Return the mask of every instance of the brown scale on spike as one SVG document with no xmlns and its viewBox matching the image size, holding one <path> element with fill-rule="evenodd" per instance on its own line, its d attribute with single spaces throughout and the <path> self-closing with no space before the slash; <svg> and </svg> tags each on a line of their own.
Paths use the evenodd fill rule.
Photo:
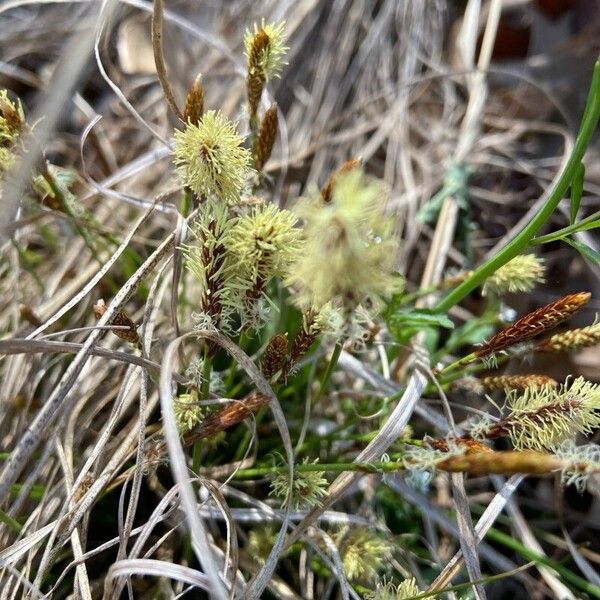
<svg viewBox="0 0 600 600">
<path fill-rule="evenodd" d="M 323 201 L 327 203 L 331 201 L 333 190 L 336 180 L 339 176 L 352 170 L 360 166 L 362 162 L 360 158 L 353 158 L 342 164 L 330 177 L 326 185 L 321 189 L 321 196 Z"/>
<path fill-rule="evenodd" d="M 278 122 L 277 107 L 274 103 L 266 112 L 261 122 L 257 138 L 256 139 L 254 151 L 255 159 L 255 166 L 257 171 L 261 172 L 264 166 L 269 159 L 271 155 L 275 141 L 278 129 Z"/>
<path fill-rule="evenodd" d="M 590 292 L 579 292 L 581 293 L 570 294 L 523 316 L 513 323 L 499 332 L 473 353 L 477 357 L 481 357 L 531 339 L 552 328 L 569 318 L 584 307 L 588 302 L 591 296 Z"/>
</svg>

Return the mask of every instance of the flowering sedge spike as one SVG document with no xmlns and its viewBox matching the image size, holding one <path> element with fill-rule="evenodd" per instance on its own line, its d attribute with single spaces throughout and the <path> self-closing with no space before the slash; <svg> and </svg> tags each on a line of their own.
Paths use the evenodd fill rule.
<svg viewBox="0 0 600 600">
<path fill-rule="evenodd" d="M 405 580 L 397 586 L 396 586 L 391 582 L 378 583 L 376 589 L 365 593 L 364 598 L 366 600 L 406 600 L 418 596 L 421 592 L 414 578 L 410 578 Z"/>
<path fill-rule="evenodd" d="M 292 340 L 289 356 L 282 366 L 281 374 L 279 379 L 279 383 L 285 383 L 289 374 L 293 369 L 296 363 L 310 348 L 317 338 L 321 331 L 321 327 L 318 321 L 318 316 L 312 311 L 308 311 L 303 314 L 302 325 Z"/>
<path fill-rule="evenodd" d="M 201 82 L 201 76 L 198 75 L 187 93 L 183 115 L 185 123 L 197 124 L 201 121 L 204 111 L 204 89 Z"/>
<path fill-rule="evenodd" d="M 344 570 L 349 580 L 356 580 L 367 581 L 375 579 L 380 571 L 389 561 L 393 547 L 392 542 L 380 536 L 377 532 L 365 527 L 357 527 L 349 533 L 341 535 L 340 550 Z"/>
<path fill-rule="evenodd" d="M 351 310 L 367 298 L 373 301 L 398 289 L 400 280 L 393 272 L 396 242 L 392 234 L 392 223 L 384 214 L 385 194 L 380 182 L 365 177 L 361 170 L 355 169 L 342 175 L 337 179 L 330 202 L 324 203 L 320 195 L 314 199 L 299 201 L 295 210 L 304 223 L 305 247 L 294 264 L 294 268 L 286 282 L 291 288 L 297 304 L 304 310 L 319 309 L 331 301 Z"/>
<path fill-rule="evenodd" d="M 362 162 L 360 158 L 354 158 L 343 163 L 341 167 L 331 175 L 327 183 L 321 190 L 321 196 L 324 202 L 330 202 L 332 195 L 334 186 L 337 178 L 341 175 L 360 167 Z"/>
<path fill-rule="evenodd" d="M 9 148 L 13 146 L 18 138 L 25 124 L 25 118 L 21 102 L 17 99 L 15 103 L 8 98 L 8 93 L 5 88 L 0 91 L 0 146 L 4 148 Z"/>
<path fill-rule="evenodd" d="M 524 374 L 520 375 L 512 375 L 492 376 L 481 378 L 480 383 L 484 391 L 505 390 L 524 390 L 530 387 L 535 387 L 548 386 L 555 387 L 559 384 L 552 378 L 544 375 L 532 374 Z"/>
<path fill-rule="evenodd" d="M 573 441 L 567 441 L 555 448 L 555 452 L 558 457 L 564 460 L 565 464 L 562 470 L 562 481 L 564 485 L 574 485 L 580 493 L 583 492 L 591 475 L 596 475 L 600 473 L 600 445 L 596 444 L 589 444 L 577 447 Z"/>
<path fill-rule="evenodd" d="M 219 112 L 207 111 L 197 123 L 187 123 L 183 130 L 176 130 L 174 136 L 174 155 L 178 173 L 183 183 L 191 188 L 198 196 L 215 197 L 223 202 L 236 203 L 247 180 L 252 171 L 250 167 L 251 157 L 250 151 L 242 147 L 242 139 L 231 122 Z"/>
<path fill-rule="evenodd" d="M 536 475 L 543 475 L 562 470 L 565 462 L 554 455 L 532 450 L 522 450 L 520 451 L 502 451 L 456 455 L 438 460 L 435 464 L 436 469 L 447 472 L 459 472 L 478 476 L 496 474 L 503 474 L 524 473 Z"/>
<path fill-rule="evenodd" d="M 484 296 L 492 293 L 499 295 L 506 293 L 523 292 L 530 292 L 535 286 L 535 285 L 544 281 L 545 268 L 543 263 L 543 259 L 539 258 L 532 254 L 528 254 L 516 257 L 501 267 L 488 278 L 483 287 L 482 293 Z"/>
<path fill-rule="evenodd" d="M 459 437 L 457 438 L 446 439 L 438 438 L 426 438 L 425 443 L 426 447 L 445 453 L 449 452 L 453 449 L 467 454 L 476 453 L 478 454 L 486 452 L 491 452 L 492 450 L 481 441 L 468 437 Z"/>
<path fill-rule="evenodd" d="M 137 333 L 135 323 L 122 311 L 118 311 L 112 319 L 110 324 L 114 326 L 127 327 L 129 329 L 115 329 L 111 332 L 118 337 L 132 343 L 138 343 L 139 339 L 139 335 Z M 93 307 L 94 313 L 98 320 L 106 311 L 107 307 L 103 299 L 99 299 Z"/>
<path fill-rule="evenodd" d="M 262 172 L 264 166 L 269 159 L 271 155 L 275 141 L 278 129 L 278 120 L 277 107 L 274 103 L 266 112 L 261 122 L 258 134 L 255 141 L 254 152 L 254 157 L 255 167 L 258 172 Z"/>
<path fill-rule="evenodd" d="M 568 295 L 525 315 L 496 334 L 481 347 L 474 351 L 473 357 L 482 357 L 489 354 L 528 340 L 554 327 L 569 318 L 584 307 L 592 296 L 588 291 Z"/>
<path fill-rule="evenodd" d="M 490 439 L 509 436 L 515 449 L 529 448 L 541 450 L 554 447 L 564 441 L 573 438 L 578 434 L 587 434 L 600 425 L 600 385 L 591 383 L 579 376 L 570 384 L 566 383 L 556 388 L 546 386 L 539 388 L 528 388 L 521 394 L 510 392 L 507 398 L 508 415 L 496 423 L 477 428 L 470 433 L 474 436 Z"/>
<path fill-rule="evenodd" d="M 204 417 L 203 411 L 198 403 L 198 393 L 193 389 L 190 393 L 181 394 L 174 399 L 174 405 L 173 405 L 177 427 L 180 435 L 184 435 L 193 429 L 201 423 Z"/>
<path fill-rule="evenodd" d="M 256 130 L 257 113 L 260 100 L 265 83 L 272 77 L 277 77 L 283 64 L 283 57 L 288 49 L 284 44 L 283 33 L 285 22 L 267 24 L 262 20 L 260 27 L 255 23 L 253 31 L 247 30 L 244 39 L 245 53 L 247 60 L 247 78 L 246 82 L 251 129 Z"/>
<path fill-rule="evenodd" d="M 190 431 L 184 438 L 184 444 L 188 446 L 200 440 L 208 438 L 240 423 L 251 416 L 261 408 L 269 404 L 269 397 L 259 393 L 252 393 L 242 399 L 230 402 L 220 409 L 210 413 L 204 419 L 199 427 L 193 431 Z"/>
<path fill-rule="evenodd" d="M 248 536 L 247 551 L 251 557 L 263 564 L 267 558 L 276 541 L 277 533 L 275 529 L 271 526 L 260 526 L 252 529 Z"/>
<path fill-rule="evenodd" d="M 288 272 L 301 247 L 301 232 L 296 226 L 297 220 L 293 213 L 284 209 L 280 209 L 272 203 L 253 208 L 251 213 L 240 217 L 231 232 L 228 249 L 236 265 L 237 275 L 237 287 L 241 312 L 251 320 L 258 300 L 262 297 L 265 287 L 273 277 L 284 277 Z"/>
<path fill-rule="evenodd" d="M 556 352 L 576 350 L 600 344 L 600 322 L 583 328 L 573 329 L 554 335 L 547 339 L 543 340 L 536 344 L 533 350 L 545 352 Z"/>
<path fill-rule="evenodd" d="M 296 510 L 302 508 L 319 506 L 323 497 L 327 495 L 328 480 L 324 477 L 324 471 L 311 471 L 295 472 L 292 493 L 292 508 Z M 271 490 L 270 495 L 286 501 L 289 497 L 289 484 L 287 471 L 274 474 L 271 484 Z M 306 457 L 302 464 L 306 465 L 310 463 Z M 318 459 L 311 463 L 316 464 Z"/>
<path fill-rule="evenodd" d="M 287 360 L 288 342 L 287 334 L 278 334 L 270 338 L 263 354 L 261 365 L 261 369 L 266 379 L 270 379 L 275 374 L 282 369 Z"/>
<path fill-rule="evenodd" d="M 199 303 L 201 314 L 205 315 L 210 322 L 205 325 L 227 330 L 229 317 L 231 312 L 231 285 L 234 275 L 234 266 L 228 249 L 231 235 L 236 219 L 229 216 L 228 208 L 220 203 L 208 201 L 192 230 L 196 237 L 196 243 L 184 247 L 183 252 L 186 259 L 185 266 L 196 278 L 200 282 L 201 292 Z"/>
</svg>

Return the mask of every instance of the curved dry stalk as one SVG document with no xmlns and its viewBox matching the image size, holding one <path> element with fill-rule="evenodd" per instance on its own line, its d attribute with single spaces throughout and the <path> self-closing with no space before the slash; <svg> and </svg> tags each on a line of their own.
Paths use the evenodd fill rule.
<svg viewBox="0 0 600 600">
<path fill-rule="evenodd" d="M 166 65 L 164 59 L 163 43 L 162 38 L 164 5 L 162 0 L 153 0 L 152 27 L 152 42 L 154 59 L 159 81 L 165 97 L 169 106 L 175 115 L 183 122 L 185 122 L 183 115 L 178 106 L 168 79 Z"/>
</svg>

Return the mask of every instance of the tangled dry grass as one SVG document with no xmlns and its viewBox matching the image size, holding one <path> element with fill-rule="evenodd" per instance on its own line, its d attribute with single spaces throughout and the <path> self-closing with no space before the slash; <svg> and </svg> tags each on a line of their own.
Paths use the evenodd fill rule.
<svg viewBox="0 0 600 600">
<path fill-rule="evenodd" d="M 466 10 L 441 0 L 213 2 L 10 0 L 0 5 L 0 85 L 22 99 L 32 134 L 23 140 L 15 175 L 2 187 L 0 290 L 1 417 L 0 428 L 0 598 L 407 598 L 456 592 L 460 597 L 600 597 L 597 539 L 598 487 L 593 478 L 600 462 L 596 444 L 553 446 L 585 433 L 592 443 L 598 434 L 597 352 L 583 362 L 568 352 L 597 345 L 598 241 L 592 228 L 575 231 L 571 246 L 552 238 L 534 248 L 545 260 L 545 284 L 539 272 L 513 295 L 467 293 L 434 313 L 447 289 L 477 281 L 477 266 L 499 255 L 546 205 L 577 147 L 573 115 L 553 88 L 522 71 L 504 69 L 491 62 L 502 2 L 468 2 Z M 221 262 L 204 282 L 189 267 L 205 207 L 177 177 L 171 151 L 185 97 L 201 72 L 203 110 L 221 110 L 250 140 L 259 134 L 246 107 L 248 79 L 243 33 L 261 21 L 285 23 L 287 51 L 281 77 L 268 79 L 257 115 L 277 104 L 278 132 L 273 153 L 256 155 L 261 184 L 241 196 L 241 214 L 269 202 L 283 212 L 301 196 L 336 193 L 334 175 L 347 160 L 359 158 L 366 173 L 385 182 L 397 249 L 392 267 L 406 279 L 404 293 L 353 321 L 344 313 L 343 338 L 318 340 L 311 312 L 288 301 L 283 272 L 271 282 L 256 275 L 248 299 L 268 297 L 272 312 L 258 315 L 255 334 L 198 326 L 197 312 L 221 316 L 222 308 L 206 290 L 221 275 Z M 502 335 L 506 311 L 526 316 L 537 334 L 547 330 L 534 309 L 581 290 L 591 291 L 562 320 L 579 311 L 569 331 L 503 355 L 491 348 L 506 377 L 535 372 L 544 392 L 494 376 L 494 389 L 525 386 L 525 396 L 509 395 L 501 416 L 481 393 L 482 349 L 466 350 Z M 598 213 L 598 180 L 590 146 L 580 217 Z M 569 201 L 559 204 L 544 224 L 547 237 L 571 223 Z M 572 384 L 585 411 L 555 382 L 573 375 L 591 380 Z M 50 190 L 31 192 L 31 173 L 46 175 Z M 569 492 L 588 488 L 570 504 Z M 63 189 L 58 173 L 73 178 Z"/>
</svg>

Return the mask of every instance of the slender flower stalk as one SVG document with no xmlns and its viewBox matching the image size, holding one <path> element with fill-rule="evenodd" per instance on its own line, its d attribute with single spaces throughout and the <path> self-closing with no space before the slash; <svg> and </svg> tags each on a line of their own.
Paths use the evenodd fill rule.
<svg viewBox="0 0 600 600">
<path fill-rule="evenodd" d="M 593 346 L 600 344 L 600 322 L 583 328 L 572 329 L 552 336 L 535 344 L 534 350 L 542 352 L 566 352 Z"/>
</svg>

